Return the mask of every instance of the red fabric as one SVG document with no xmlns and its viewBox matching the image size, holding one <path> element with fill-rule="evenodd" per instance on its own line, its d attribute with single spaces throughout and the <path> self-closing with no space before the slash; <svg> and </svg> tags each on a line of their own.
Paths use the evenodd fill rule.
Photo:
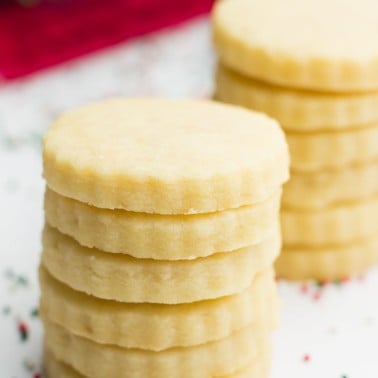
<svg viewBox="0 0 378 378">
<path fill-rule="evenodd" d="M 42 2 L 37 6 L 26 8 L 9 1 L 4 3 L 0 1 L 0 76 L 6 79 L 16 78 L 108 46 L 113 45 L 129 38 L 151 32 L 167 26 L 174 25 L 195 16 L 208 12 L 214 0 L 64 0 L 53 0 Z"/>
</svg>

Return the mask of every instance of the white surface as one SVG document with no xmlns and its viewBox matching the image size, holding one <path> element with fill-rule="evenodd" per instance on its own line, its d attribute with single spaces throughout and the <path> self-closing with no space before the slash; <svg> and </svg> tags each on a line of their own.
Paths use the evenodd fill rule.
<svg viewBox="0 0 378 378">
<path fill-rule="evenodd" d="M 30 318 L 30 311 L 38 304 L 38 291 L 36 275 L 40 251 L 40 235 L 43 219 L 42 205 L 43 183 L 41 176 L 41 163 L 39 138 L 50 122 L 59 112 L 86 102 L 114 95 L 208 96 L 211 91 L 213 59 L 210 44 L 207 20 L 200 20 L 174 30 L 143 38 L 20 82 L 0 88 L 0 234 L 1 238 L 0 269 L 0 378 L 14 377 L 21 378 L 32 377 L 34 373 L 24 367 L 24 359 L 28 358 L 38 366 L 41 353 L 42 331 L 38 319 Z M 318 289 L 312 284 L 308 294 L 301 293 L 300 286 L 280 283 L 281 298 L 284 303 L 281 325 L 275 336 L 273 365 L 271 378 L 343 378 L 378 378 L 378 270 L 366 275 L 363 281 L 356 280 L 341 286 L 331 285 L 322 290 L 322 296 L 318 301 L 311 298 Z M 5 275 L 6 269 L 11 269 L 17 274 L 24 274 L 31 281 L 27 287 L 15 287 Z M 30 338 L 24 343 L 20 342 L 17 327 L 18 317 L 30 325 Z M 3 307 L 9 305 L 12 311 L 9 315 L 3 314 Z M 302 357 L 307 353 L 311 360 L 305 363 Z"/>
</svg>

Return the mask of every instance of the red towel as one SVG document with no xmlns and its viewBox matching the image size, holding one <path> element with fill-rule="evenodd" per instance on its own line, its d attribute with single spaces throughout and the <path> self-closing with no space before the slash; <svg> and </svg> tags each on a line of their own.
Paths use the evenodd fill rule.
<svg viewBox="0 0 378 378">
<path fill-rule="evenodd" d="M 208 12 L 214 0 L 64 0 L 41 1 L 38 5 L 30 7 L 22 7 L 11 1 L 4 2 L 0 1 L 0 77 L 7 79 L 16 78 L 120 42 L 130 38 L 157 30 L 167 26 L 174 25 L 195 16 Z"/>
</svg>

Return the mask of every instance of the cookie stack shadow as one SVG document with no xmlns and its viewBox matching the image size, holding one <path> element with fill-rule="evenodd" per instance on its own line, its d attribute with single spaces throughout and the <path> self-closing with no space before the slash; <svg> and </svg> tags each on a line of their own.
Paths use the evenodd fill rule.
<svg viewBox="0 0 378 378">
<path fill-rule="evenodd" d="M 378 263 L 378 80 L 378 65 L 370 61 L 367 29 L 372 26 L 378 5 L 367 1 L 357 5 L 358 11 L 346 7 L 340 11 L 336 0 L 323 5 L 320 1 L 303 2 L 271 0 L 267 2 L 242 0 L 230 1 L 218 2 L 213 15 L 214 40 L 220 61 L 217 68 L 215 95 L 216 100 L 263 112 L 278 120 L 286 134 L 291 156 L 291 179 L 284 187 L 281 216 L 283 239 L 283 252 L 275 264 L 279 277 L 296 280 L 308 279 L 325 280 L 338 280 L 362 273 L 368 268 Z M 356 43 L 361 38 L 361 45 L 349 44 L 344 28 L 336 23 L 340 20 L 352 19 L 356 25 L 364 25 L 352 39 Z M 364 59 L 355 52 L 364 50 Z M 324 20 L 324 7 L 330 15 Z M 327 38 L 320 40 L 325 33 Z"/>
<path fill-rule="evenodd" d="M 270 358 L 270 334 L 277 321 L 279 307 L 272 266 L 280 251 L 281 241 L 278 219 L 282 184 L 288 177 L 288 156 L 286 144 L 277 124 L 266 117 L 233 107 L 198 101 L 126 100 L 118 99 L 88 106 L 63 116 L 48 131 L 44 144 L 44 174 L 46 179 L 45 208 L 46 223 L 43 233 L 43 255 L 39 273 L 41 289 L 40 311 L 45 331 L 45 367 L 49 378 L 89 377 L 93 378 L 154 377 L 206 378 L 215 377 L 268 377 Z"/>
</svg>

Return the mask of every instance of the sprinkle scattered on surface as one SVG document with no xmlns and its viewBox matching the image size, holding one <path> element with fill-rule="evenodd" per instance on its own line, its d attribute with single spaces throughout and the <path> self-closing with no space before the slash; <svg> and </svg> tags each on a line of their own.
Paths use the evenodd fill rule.
<svg viewBox="0 0 378 378">
<path fill-rule="evenodd" d="M 25 275 L 21 274 L 17 274 L 11 269 L 7 269 L 3 272 L 5 277 L 10 283 L 11 284 L 10 289 L 13 290 L 20 287 L 28 287 L 29 285 L 29 280 Z"/>
<path fill-rule="evenodd" d="M 302 359 L 304 363 L 305 362 L 309 362 L 311 360 L 311 356 L 309 354 L 305 354 Z"/>
<path fill-rule="evenodd" d="M 30 313 L 30 316 L 33 318 L 35 318 L 39 316 L 39 313 L 38 308 L 33 308 Z"/>
<path fill-rule="evenodd" d="M 18 329 L 21 341 L 24 342 L 28 340 L 29 334 L 29 328 L 27 324 L 25 322 L 21 321 L 18 324 Z"/>
<path fill-rule="evenodd" d="M 309 284 L 305 282 L 301 284 L 300 287 L 300 291 L 304 294 L 308 293 L 309 289 Z"/>
<path fill-rule="evenodd" d="M 318 291 L 314 293 L 312 298 L 313 298 L 314 301 L 318 301 L 322 298 L 322 294 L 323 295 L 321 291 Z"/>
</svg>

